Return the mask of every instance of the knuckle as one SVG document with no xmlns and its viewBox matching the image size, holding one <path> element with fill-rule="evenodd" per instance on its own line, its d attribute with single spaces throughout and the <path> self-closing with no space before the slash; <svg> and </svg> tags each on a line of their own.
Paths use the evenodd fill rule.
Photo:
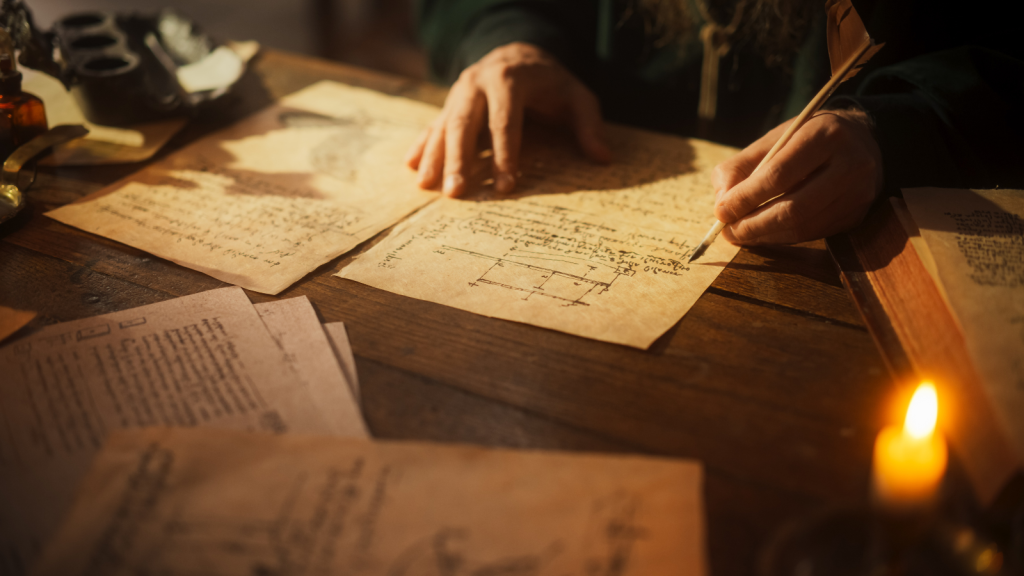
<svg viewBox="0 0 1024 576">
<path fill-rule="evenodd" d="M 458 115 L 453 115 L 449 117 L 446 123 L 446 130 L 450 132 L 461 132 L 466 130 L 469 125 L 469 118 L 460 114 Z"/>
<path fill-rule="evenodd" d="M 727 162 L 723 162 L 715 166 L 712 173 L 712 182 L 716 185 L 723 185 L 727 182 L 729 170 L 726 166 Z"/>
<path fill-rule="evenodd" d="M 777 208 L 775 222 L 780 239 L 790 242 L 796 242 L 805 237 L 807 230 L 807 220 L 804 216 L 804 210 L 796 203 L 789 201 L 781 201 Z"/>
<path fill-rule="evenodd" d="M 474 84 L 479 74 L 479 64 L 475 64 L 464 69 L 459 75 L 456 81 L 457 84 Z"/>
<path fill-rule="evenodd" d="M 777 205 L 775 222 L 780 229 L 792 229 L 798 226 L 801 220 L 800 217 L 801 216 L 799 207 L 791 201 L 783 200 Z"/>
<path fill-rule="evenodd" d="M 495 78 L 505 83 L 509 83 L 513 81 L 520 67 L 508 61 L 502 61 L 491 67 L 490 72 Z"/>
<path fill-rule="evenodd" d="M 750 235 L 749 226 L 746 220 L 742 220 L 731 224 L 730 223 L 730 228 L 733 238 L 738 242 L 742 244 L 750 241 Z"/>
<path fill-rule="evenodd" d="M 716 165 L 712 173 L 712 182 L 714 187 L 724 191 L 734 186 L 744 179 L 744 175 L 737 165 L 736 160 L 729 160 Z"/>
<path fill-rule="evenodd" d="M 457 173 L 461 173 L 463 168 L 463 162 L 460 154 L 452 154 L 447 156 L 446 156 L 443 170 L 444 176 Z"/>
<path fill-rule="evenodd" d="M 762 233 L 761 225 L 749 218 L 746 218 L 730 225 L 735 239 L 742 244 L 756 244 Z"/>
<path fill-rule="evenodd" d="M 511 120 L 507 115 L 501 114 L 503 115 L 497 115 L 489 120 L 488 125 L 493 137 L 500 138 L 506 136 L 511 127 Z"/>
<path fill-rule="evenodd" d="M 497 130 L 506 131 L 511 125 L 511 119 L 509 113 L 506 111 L 498 111 L 489 115 L 488 122 L 488 126 L 493 130 Z"/>
<path fill-rule="evenodd" d="M 773 162 L 764 167 L 764 172 L 762 176 L 762 181 L 766 192 L 771 192 L 780 191 L 783 182 L 786 174 L 782 163 L 778 162 Z"/>
<path fill-rule="evenodd" d="M 847 132 L 846 127 L 841 123 L 834 120 L 826 121 L 822 129 L 822 134 L 826 142 L 830 144 L 834 144 L 845 140 L 847 136 Z"/>
<path fill-rule="evenodd" d="M 756 206 L 755 202 L 745 195 L 733 195 L 730 199 L 726 199 L 723 203 L 725 209 L 733 213 L 734 217 L 741 217 L 746 215 L 753 210 Z"/>
</svg>

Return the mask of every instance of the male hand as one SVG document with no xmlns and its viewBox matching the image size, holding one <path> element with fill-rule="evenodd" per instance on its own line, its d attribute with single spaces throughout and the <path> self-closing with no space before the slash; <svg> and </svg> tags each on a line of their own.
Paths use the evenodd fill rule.
<svg viewBox="0 0 1024 576">
<path fill-rule="evenodd" d="M 713 177 L 716 199 L 715 214 L 719 220 L 729 225 L 723 230 L 723 238 L 734 244 L 790 244 L 822 238 L 850 229 L 861 221 L 882 188 L 883 172 L 881 152 L 871 132 L 871 121 L 863 111 L 852 109 L 820 112 L 805 123 L 775 157 L 753 175 L 754 169 L 787 128 L 789 121 L 777 127 L 732 158 L 716 166 Z"/>
<path fill-rule="evenodd" d="M 464 192 L 470 169 L 477 154 L 477 141 L 486 116 L 492 142 L 495 189 L 505 194 L 515 187 L 524 115 L 527 111 L 544 119 L 571 126 L 584 153 L 595 161 L 606 163 L 612 157 L 602 135 L 603 125 L 598 102 L 594 94 L 544 50 L 526 43 L 512 43 L 495 49 L 475 64 L 464 70 L 450 91 L 441 114 L 423 133 L 407 153 L 406 163 L 418 172 L 420 188 L 435 188 L 443 176 L 443 194 L 454 198 Z"/>
</svg>

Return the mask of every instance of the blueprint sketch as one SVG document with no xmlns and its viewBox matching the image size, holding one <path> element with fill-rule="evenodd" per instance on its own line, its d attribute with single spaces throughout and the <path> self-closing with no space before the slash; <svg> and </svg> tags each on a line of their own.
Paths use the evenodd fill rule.
<svg viewBox="0 0 1024 576">
<path fill-rule="evenodd" d="M 608 139 L 614 143 L 615 163 L 599 167 L 582 158 L 559 134 L 537 128 L 525 138 L 519 192 L 511 197 L 496 196 L 484 185 L 466 199 L 441 199 L 398 225 L 388 236 L 337 274 L 385 290 L 490 316 L 532 324 L 595 339 L 646 348 L 683 316 L 739 249 L 723 241 L 716 242 L 705 257 L 693 265 L 685 262 L 714 220 L 710 173 L 714 166 L 736 152 L 733 148 L 613 126 Z M 477 171 L 481 178 L 488 173 L 485 165 Z"/>
<path fill-rule="evenodd" d="M 35 570 L 37 574 L 261 576 L 313 576 L 339 574 L 357 576 L 627 576 L 705 573 L 700 465 L 694 462 L 654 458 L 527 452 L 414 443 L 377 442 L 298 436 L 268 436 L 223 430 L 149 429 L 131 434 L 117 433 L 110 440 L 81 486 L 80 496 Z"/>
</svg>

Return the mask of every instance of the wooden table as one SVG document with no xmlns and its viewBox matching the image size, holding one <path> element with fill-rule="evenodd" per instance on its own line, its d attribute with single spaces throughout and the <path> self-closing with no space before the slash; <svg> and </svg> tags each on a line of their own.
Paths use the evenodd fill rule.
<svg viewBox="0 0 1024 576">
<path fill-rule="evenodd" d="M 344 321 L 348 327 L 363 388 L 363 411 L 376 438 L 431 440 L 523 448 L 638 453 L 699 459 L 705 464 L 710 565 L 715 575 L 752 573 L 761 547 L 784 523 L 823 506 L 854 502 L 866 497 L 873 440 L 879 428 L 891 421 L 894 383 L 843 286 L 823 242 L 743 250 L 684 318 L 646 351 L 598 342 L 399 296 L 332 275 L 371 243 L 326 264 L 281 294 L 282 299 L 306 294 L 326 321 Z M 219 281 L 123 245 L 70 228 L 42 215 L 45 211 L 69 202 L 139 169 L 140 165 L 42 170 L 30 195 L 31 209 L 0 231 L 0 304 L 41 312 L 29 328 L 125 309 L 224 286 Z M 239 97 L 194 123 L 167 148 L 171 150 L 320 79 L 330 79 L 441 104 L 445 90 L 400 78 L 268 50 L 242 82 Z M 274 298 L 250 292 L 254 303 Z"/>
</svg>

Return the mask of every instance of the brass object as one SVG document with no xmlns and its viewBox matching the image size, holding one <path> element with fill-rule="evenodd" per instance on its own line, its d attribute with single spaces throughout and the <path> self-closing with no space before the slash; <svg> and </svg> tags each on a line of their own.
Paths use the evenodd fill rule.
<svg viewBox="0 0 1024 576">
<path fill-rule="evenodd" d="M 24 196 L 17 183 L 19 174 L 23 166 L 35 157 L 49 148 L 75 139 L 86 135 L 89 131 L 82 125 L 62 125 L 53 128 L 29 141 L 15 150 L 6 160 L 0 173 L 0 224 L 12 218 L 22 210 L 26 204 Z"/>
</svg>

